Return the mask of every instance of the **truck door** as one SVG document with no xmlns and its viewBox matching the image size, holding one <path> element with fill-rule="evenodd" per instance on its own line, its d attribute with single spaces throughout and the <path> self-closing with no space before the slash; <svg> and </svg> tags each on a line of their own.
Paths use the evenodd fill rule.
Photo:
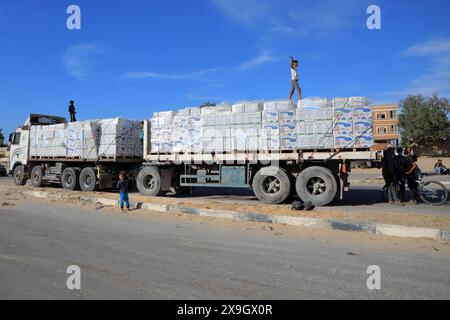
<svg viewBox="0 0 450 320">
<path fill-rule="evenodd" d="M 29 130 L 19 129 L 14 133 L 12 135 L 10 141 L 11 145 L 10 150 L 10 159 L 9 170 L 12 171 L 16 163 L 20 163 L 25 166 L 27 163 L 29 152 Z"/>
</svg>

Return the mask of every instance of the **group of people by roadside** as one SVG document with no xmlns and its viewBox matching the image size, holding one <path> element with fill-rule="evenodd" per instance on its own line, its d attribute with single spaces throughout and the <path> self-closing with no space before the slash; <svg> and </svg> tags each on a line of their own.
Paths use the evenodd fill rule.
<svg viewBox="0 0 450 320">
<path fill-rule="evenodd" d="M 382 169 L 382 174 L 386 184 L 388 193 L 389 204 L 401 205 L 410 204 L 414 205 L 417 204 L 418 192 L 418 181 L 421 171 L 417 163 L 417 155 L 411 155 L 408 149 L 390 147 L 383 152 Z M 411 192 L 411 200 L 405 204 L 406 197 L 406 184 Z"/>
</svg>

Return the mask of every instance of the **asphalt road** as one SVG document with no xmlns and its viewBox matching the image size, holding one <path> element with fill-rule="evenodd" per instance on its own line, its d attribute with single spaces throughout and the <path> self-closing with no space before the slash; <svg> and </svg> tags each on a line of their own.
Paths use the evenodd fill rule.
<svg viewBox="0 0 450 320">
<path fill-rule="evenodd" d="M 276 226 L 274 230 L 262 229 L 261 224 L 233 223 L 220 220 L 200 220 L 157 214 L 146 216 L 111 214 L 102 210 L 37 202 L 29 202 L 10 207 L 0 207 L 0 299 L 130 299 L 319 299 L 365 298 L 409 299 L 450 299 L 450 249 L 447 245 L 425 240 L 390 239 L 384 237 L 295 228 L 286 230 Z M 81 290 L 67 290 L 65 269 L 70 265 L 78 265 L 81 269 Z M 381 269 L 381 290 L 370 291 L 366 286 L 368 265 L 378 265 Z"/>
</svg>

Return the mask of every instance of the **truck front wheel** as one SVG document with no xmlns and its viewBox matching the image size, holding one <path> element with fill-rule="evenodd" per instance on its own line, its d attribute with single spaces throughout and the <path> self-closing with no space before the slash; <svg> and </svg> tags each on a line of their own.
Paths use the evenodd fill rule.
<svg viewBox="0 0 450 320">
<path fill-rule="evenodd" d="M 74 168 L 70 167 L 64 170 L 61 176 L 61 183 L 64 189 L 69 190 L 79 190 L 79 176 L 80 172 L 78 168 Z"/>
<path fill-rule="evenodd" d="M 277 167 L 264 167 L 257 172 L 254 176 L 252 184 L 252 188 L 257 198 L 261 201 L 268 204 L 279 204 L 284 202 L 289 196 L 291 192 L 291 180 L 285 170 L 281 168 Z"/>
<path fill-rule="evenodd" d="M 153 166 L 149 166 L 141 169 L 137 177 L 137 187 L 140 193 L 141 194 L 147 196 L 159 196 L 165 193 L 161 189 L 162 185 L 162 181 L 160 171 L 157 167 Z"/>
<path fill-rule="evenodd" d="M 298 195 L 302 201 L 311 201 L 314 206 L 325 206 L 332 202 L 336 197 L 338 190 L 336 179 L 333 174 L 328 168 L 317 166 L 309 167 L 299 173 L 296 182 L 296 190 Z"/>
<path fill-rule="evenodd" d="M 43 176 L 44 174 L 42 166 L 38 165 L 34 167 L 31 172 L 31 182 L 33 186 L 34 187 L 38 188 L 43 186 Z"/>
<path fill-rule="evenodd" d="M 93 168 L 87 167 L 82 170 L 79 177 L 79 183 L 81 190 L 86 192 L 90 192 L 95 190 L 97 180 L 95 172 L 95 168 Z"/>
<path fill-rule="evenodd" d="M 26 176 L 25 175 L 25 169 L 23 165 L 18 165 L 14 170 L 13 174 L 14 176 L 14 181 L 16 185 L 24 186 L 26 184 L 27 180 Z"/>
</svg>

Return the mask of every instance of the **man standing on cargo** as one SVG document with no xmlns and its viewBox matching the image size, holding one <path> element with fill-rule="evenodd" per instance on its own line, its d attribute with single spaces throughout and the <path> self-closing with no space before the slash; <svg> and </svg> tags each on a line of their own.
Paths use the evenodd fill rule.
<svg viewBox="0 0 450 320">
<path fill-rule="evenodd" d="M 76 118 L 75 113 L 76 115 L 76 110 L 74 105 L 74 101 L 72 100 L 70 100 L 69 111 L 70 117 L 70 121 L 72 122 L 76 122 Z"/>
<path fill-rule="evenodd" d="M 289 96 L 289 99 L 293 105 L 293 103 L 292 98 L 296 89 L 297 89 L 298 97 L 299 102 L 302 98 L 301 89 L 298 82 L 299 78 L 298 77 L 298 66 L 299 62 L 292 57 L 290 57 L 291 59 L 291 88 Z"/>
</svg>

